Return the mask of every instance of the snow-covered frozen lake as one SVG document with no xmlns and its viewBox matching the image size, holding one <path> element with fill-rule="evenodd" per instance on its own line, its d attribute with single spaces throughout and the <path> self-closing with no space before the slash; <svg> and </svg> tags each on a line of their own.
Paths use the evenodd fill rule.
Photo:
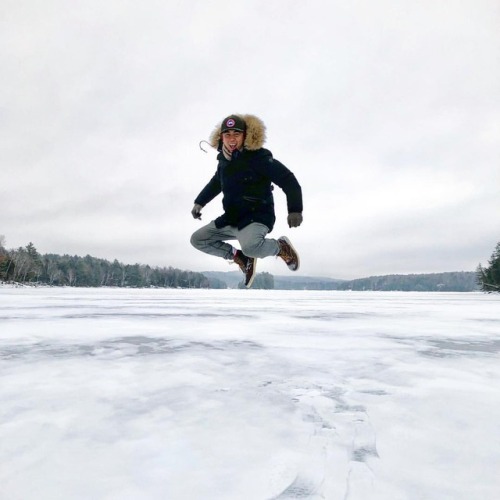
<svg viewBox="0 0 500 500">
<path fill-rule="evenodd" d="M 238 290 L 161 290 L 14 288 L 0 287 L 0 499 L 5 500 L 254 500 L 289 499 L 368 500 L 498 500 L 500 494 L 500 296 L 461 293 L 317 292 Z"/>
</svg>

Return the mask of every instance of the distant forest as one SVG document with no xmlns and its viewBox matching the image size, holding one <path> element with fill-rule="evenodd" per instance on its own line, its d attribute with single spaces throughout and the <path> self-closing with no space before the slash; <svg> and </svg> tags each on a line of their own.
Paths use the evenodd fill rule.
<svg viewBox="0 0 500 500">
<path fill-rule="evenodd" d="M 7 250 L 4 246 L 4 238 L 0 237 L 0 281 L 30 284 L 40 284 L 53 286 L 98 287 L 126 287 L 143 288 L 147 287 L 170 288 L 242 288 L 242 274 L 238 272 L 220 273 L 214 272 L 200 273 L 168 267 L 153 267 L 141 264 L 124 264 L 116 260 L 110 261 L 89 256 L 85 257 L 49 254 L 41 255 L 32 243 L 14 250 Z M 350 290 L 355 291 L 371 290 L 376 291 L 444 291 L 467 292 L 479 290 L 477 272 L 448 272 L 446 273 L 378 276 L 346 281 L 327 278 L 314 278 L 298 276 L 274 276 L 268 273 L 257 274 L 253 285 L 254 289 Z"/>
<path fill-rule="evenodd" d="M 445 273 L 421 274 L 398 275 L 378 276 L 338 283 L 336 290 L 352 290 L 356 291 L 363 290 L 394 291 L 445 291 L 468 292 L 478 290 L 476 272 L 449 272 Z"/>
<path fill-rule="evenodd" d="M 141 264 L 127 265 L 116 260 L 112 262 L 102 259 L 89 256 L 84 257 L 52 254 L 40 255 L 32 243 L 14 250 L 6 250 L 0 240 L 0 280 L 21 283 L 34 283 L 55 286 L 99 287 L 111 286 L 116 287 L 208 288 L 226 288 L 226 284 L 214 279 L 210 279 L 200 273 L 181 270 L 170 267 L 153 267 Z"/>
<path fill-rule="evenodd" d="M 274 278 L 275 288 L 280 289 L 338 290 L 361 291 L 440 291 L 469 292 L 479 290 L 476 272 L 447 272 L 445 273 L 419 274 L 397 275 L 376 276 L 352 280 L 336 280 L 323 278 L 278 276 Z"/>
</svg>

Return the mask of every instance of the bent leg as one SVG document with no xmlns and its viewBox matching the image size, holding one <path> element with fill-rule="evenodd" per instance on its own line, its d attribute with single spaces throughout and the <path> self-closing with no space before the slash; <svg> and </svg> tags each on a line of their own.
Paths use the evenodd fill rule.
<svg viewBox="0 0 500 500">
<path fill-rule="evenodd" d="M 237 232 L 237 238 L 244 254 L 250 257 L 262 258 L 277 255 L 279 251 L 279 245 L 277 240 L 264 238 L 269 233 L 269 229 L 266 225 L 259 223 L 252 223 Z"/>
<path fill-rule="evenodd" d="M 215 225 L 214 220 L 192 234 L 190 242 L 196 249 L 208 254 L 220 257 L 229 260 L 233 260 L 233 247 L 224 241 L 237 239 L 235 233 L 237 230 L 229 225 L 219 229 Z"/>
</svg>

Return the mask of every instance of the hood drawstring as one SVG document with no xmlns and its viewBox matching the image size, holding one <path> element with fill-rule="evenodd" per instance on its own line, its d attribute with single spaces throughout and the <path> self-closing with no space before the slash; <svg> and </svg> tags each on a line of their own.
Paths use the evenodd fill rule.
<svg viewBox="0 0 500 500">
<path fill-rule="evenodd" d="M 213 147 L 209 142 L 205 140 L 201 140 L 199 143 L 199 147 L 203 152 L 208 153 L 208 151 L 202 147 L 203 142 L 204 143 L 208 145 L 209 147 Z"/>
</svg>

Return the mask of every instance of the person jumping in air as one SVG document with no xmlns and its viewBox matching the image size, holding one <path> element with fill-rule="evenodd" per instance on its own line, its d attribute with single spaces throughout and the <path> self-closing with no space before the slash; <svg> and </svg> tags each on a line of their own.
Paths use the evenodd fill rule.
<svg viewBox="0 0 500 500">
<path fill-rule="evenodd" d="M 255 276 L 257 258 L 277 256 L 283 259 L 291 271 L 298 271 L 300 263 L 299 255 L 287 237 L 283 236 L 277 239 L 265 238 L 272 230 L 276 219 L 272 192 L 274 183 L 286 193 L 288 213 L 287 221 L 290 228 L 300 226 L 303 220 L 302 190 L 294 174 L 280 162 L 272 157 L 272 153 L 263 147 L 266 137 L 265 125 L 258 117 L 251 115 L 238 115 L 234 114 L 227 117 L 215 128 L 210 137 L 210 144 L 219 151 L 217 169 L 215 174 L 195 199 L 191 213 L 195 219 L 201 219 L 201 209 L 222 192 L 224 213 L 213 221 L 197 230 L 191 237 L 191 243 L 196 249 L 237 263 L 245 275 L 245 286 L 249 289 Z M 238 240 L 241 249 L 237 249 L 225 241 Z"/>
</svg>

